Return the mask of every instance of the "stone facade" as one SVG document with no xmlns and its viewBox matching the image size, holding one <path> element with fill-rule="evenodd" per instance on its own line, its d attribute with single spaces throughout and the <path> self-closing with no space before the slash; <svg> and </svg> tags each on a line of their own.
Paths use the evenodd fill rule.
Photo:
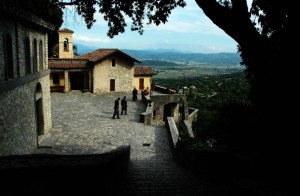
<svg viewBox="0 0 300 196">
<path fill-rule="evenodd" d="M 57 35 L 59 35 L 59 58 L 72 58 L 74 57 L 73 46 L 73 42 L 72 37 L 73 31 L 72 31 L 68 29 L 62 29 L 58 31 L 61 32 Z"/>
<path fill-rule="evenodd" d="M 134 79 L 134 86 L 139 90 L 146 89 L 147 87 L 150 91 L 151 90 L 151 86 L 152 76 L 135 76 Z M 140 86 L 141 82 L 140 84 L 141 79 L 143 82 L 143 87 Z"/>
<path fill-rule="evenodd" d="M 130 92 L 133 90 L 134 86 L 140 90 L 145 88 L 151 89 L 151 79 L 153 75 L 157 75 L 148 66 L 135 66 L 134 63 L 140 61 L 117 49 L 99 49 L 83 55 L 79 57 L 74 57 L 72 48 L 73 48 L 72 34 L 74 33 L 72 30 L 65 28 L 58 30 L 59 40 L 59 58 L 49 58 L 49 68 L 51 69 L 50 84 L 51 91 L 55 91 L 68 92 L 72 90 L 80 90 L 84 92 L 98 93 L 117 92 Z"/>
<path fill-rule="evenodd" d="M 153 109 L 153 123 L 155 124 L 159 124 L 167 120 L 166 118 L 172 116 L 177 124 L 180 120 L 183 120 L 188 119 L 188 104 L 183 94 L 160 94 L 158 95 L 151 95 L 151 100 L 155 103 Z M 182 102 L 183 106 L 182 111 L 180 111 L 180 102 Z M 180 115 L 182 115 L 182 118 L 180 118 Z"/>
<path fill-rule="evenodd" d="M 95 65 L 93 71 L 93 92 L 96 93 L 104 93 L 112 91 L 110 88 L 110 81 L 113 80 L 115 81 L 115 87 L 114 91 L 117 92 L 131 92 L 133 88 L 134 68 L 134 66 L 131 66 L 132 62 L 130 62 L 126 59 L 116 55 L 115 56 L 111 56 L 110 59 L 105 60 L 100 63 Z M 116 65 L 117 66 L 112 67 L 111 59 L 115 59 Z"/>
<path fill-rule="evenodd" d="M 11 7 L 6 7 L 5 4 L 0 6 L 0 93 L 0 156 L 22 154 L 31 154 L 38 146 L 38 138 L 48 132 L 52 126 L 51 117 L 50 86 L 49 82 L 48 57 L 48 38 L 47 33 L 54 30 L 54 26 L 24 11 L 15 9 Z"/>
</svg>

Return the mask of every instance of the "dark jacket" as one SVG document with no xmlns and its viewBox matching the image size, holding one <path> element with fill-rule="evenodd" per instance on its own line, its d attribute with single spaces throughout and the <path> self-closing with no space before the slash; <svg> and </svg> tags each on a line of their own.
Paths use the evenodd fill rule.
<svg viewBox="0 0 300 196">
<path fill-rule="evenodd" d="M 114 107 L 115 109 L 119 108 L 119 99 L 117 99 L 116 101 L 115 99 L 115 103 Z"/>
<path fill-rule="evenodd" d="M 124 108 L 128 107 L 127 106 L 127 100 L 126 99 L 122 99 L 121 102 L 121 106 Z"/>
</svg>

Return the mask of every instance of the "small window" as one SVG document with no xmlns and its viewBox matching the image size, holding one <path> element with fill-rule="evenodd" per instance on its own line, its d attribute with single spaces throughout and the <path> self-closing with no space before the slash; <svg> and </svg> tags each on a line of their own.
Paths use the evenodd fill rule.
<svg viewBox="0 0 300 196">
<path fill-rule="evenodd" d="M 58 74 L 54 74 L 52 75 L 53 83 L 54 84 L 59 84 L 59 75 Z"/>
<path fill-rule="evenodd" d="M 7 34 L 4 41 L 5 55 L 5 61 L 6 75 L 6 79 L 12 79 L 14 78 L 14 74 L 13 59 L 13 54 L 12 39 L 10 35 L 11 34 Z"/>
<path fill-rule="evenodd" d="M 31 63 L 30 54 L 31 56 L 30 49 L 30 41 L 28 37 L 27 37 L 24 42 L 25 46 L 25 62 L 26 70 L 26 74 L 30 74 L 32 72 L 31 69 Z"/>
<path fill-rule="evenodd" d="M 36 38 L 35 40 L 34 38 L 33 45 L 33 72 L 37 72 L 38 70 L 38 58 L 37 60 L 38 55 L 37 42 Z"/>
<path fill-rule="evenodd" d="M 114 59 L 112 59 L 112 67 L 115 67 L 116 65 L 116 60 Z"/>
<path fill-rule="evenodd" d="M 44 62 L 43 53 L 43 44 L 42 40 L 40 40 L 39 47 L 39 70 L 43 70 L 43 60 Z"/>
</svg>

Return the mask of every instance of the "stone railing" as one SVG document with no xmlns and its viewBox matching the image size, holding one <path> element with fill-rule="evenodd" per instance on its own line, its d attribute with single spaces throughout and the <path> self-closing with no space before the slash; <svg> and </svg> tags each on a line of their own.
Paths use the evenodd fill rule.
<svg viewBox="0 0 300 196">
<path fill-rule="evenodd" d="M 167 117 L 167 121 L 165 123 L 166 128 L 167 128 L 169 139 L 170 145 L 173 155 L 175 154 L 177 142 L 180 140 L 179 133 L 179 132 L 176 125 L 175 121 L 173 117 Z"/>
<path fill-rule="evenodd" d="M 188 115 L 189 113 L 188 118 L 189 123 L 192 127 L 194 121 L 195 123 L 197 121 L 198 113 L 198 109 L 192 108 L 188 108 Z"/>
<path fill-rule="evenodd" d="M 161 86 L 157 85 L 155 85 L 153 90 L 154 90 L 161 93 L 166 94 L 174 94 L 177 92 L 175 90 Z"/>
<path fill-rule="evenodd" d="M 192 127 L 189 121 L 190 120 L 184 120 L 184 126 L 185 126 L 187 131 L 188 131 L 190 137 L 194 138 L 194 133 L 192 129 Z"/>
<path fill-rule="evenodd" d="M 154 102 L 149 102 L 148 104 L 147 102 L 146 111 L 140 114 L 140 122 L 144 123 L 146 125 L 152 125 L 153 123 L 153 112 Z"/>
</svg>

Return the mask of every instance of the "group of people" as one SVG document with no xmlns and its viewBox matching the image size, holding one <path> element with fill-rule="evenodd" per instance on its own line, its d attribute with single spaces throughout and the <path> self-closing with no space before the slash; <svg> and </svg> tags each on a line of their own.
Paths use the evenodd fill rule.
<svg viewBox="0 0 300 196">
<path fill-rule="evenodd" d="M 141 92 L 141 97 L 143 100 L 144 96 L 145 96 L 149 94 L 150 93 L 149 88 L 148 86 L 146 89 L 142 89 Z M 138 91 L 135 86 L 132 92 L 132 97 L 133 101 L 136 101 L 137 99 Z"/>
<path fill-rule="evenodd" d="M 127 115 L 127 100 L 125 95 L 122 100 L 121 99 L 119 96 L 114 102 L 114 108 L 113 119 L 120 119 L 119 112 L 119 106 L 121 101 L 121 116 L 122 114 Z M 135 101 L 137 100 L 138 91 L 135 86 L 132 92 L 132 100 Z M 141 91 L 142 97 L 149 94 L 149 88 L 147 87 L 146 89 Z"/>
<path fill-rule="evenodd" d="M 124 115 L 127 115 L 127 100 L 125 95 L 122 100 L 120 99 L 120 97 L 117 98 L 114 103 L 114 113 L 112 119 L 116 119 L 117 116 L 117 119 L 120 119 L 119 112 L 119 108 L 120 100 L 121 100 L 121 114 L 122 116 L 124 112 Z"/>
</svg>

